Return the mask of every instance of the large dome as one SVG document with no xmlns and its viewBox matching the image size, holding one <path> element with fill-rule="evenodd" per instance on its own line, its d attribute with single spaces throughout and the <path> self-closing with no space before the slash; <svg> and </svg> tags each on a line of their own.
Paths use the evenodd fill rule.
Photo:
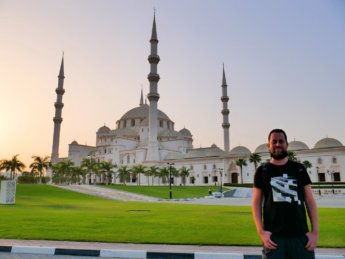
<svg viewBox="0 0 345 259">
<path fill-rule="evenodd" d="M 310 149 L 309 148 L 304 142 L 298 141 L 291 141 L 290 143 L 289 141 L 288 150 L 291 151 L 306 150 Z"/>
<path fill-rule="evenodd" d="M 267 143 L 263 144 L 262 144 L 257 147 L 254 152 L 257 153 L 268 153 L 269 151 L 267 144 Z"/>
<path fill-rule="evenodd" d="M 120 120 L 129 119 L 135 119 L 140 118 L 144 119 L 149 117 L 149 105 L 145 104 L 144 104 L 140 106 L 132 109 L 127 112 L 122 116 Z M 169 120 L 170 121 L 169 117 L 163 112 L 158 109 L 157 110 L 157 119 Z"/>
<path fill-rule="evenodd" d="M 234 147 L 230 152 L 230 154 L 236 155 L 240 155 L 244 156 L 252 154 L 251 153 L 249 149 L 243 146 L 236 146 L 238 147 Z"/>
<path fill-rule="evenodd" d="M 317 142 L 314 147 L 315 149 L 324 148 L 328 148 L 341 147 L 344 145 L 341 142 L 336 139 L 327 137 L 327 138 L 322 139 Z"/>
</svg>

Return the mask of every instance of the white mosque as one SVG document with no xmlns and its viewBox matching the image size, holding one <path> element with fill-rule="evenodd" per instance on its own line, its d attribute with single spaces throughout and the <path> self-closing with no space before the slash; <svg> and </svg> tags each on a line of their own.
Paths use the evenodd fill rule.
<svg viewBox="0 0 345 259">
<path fill-rule="evenodd" d="M 244 146 L 238 146 L 230 149 L 229 132 L 230 125 L 228 119 L 229 115 L 227 89 L 224 67 L 222 77 L 222 92 L 221 101 L 223 105 L 221 112 L 223 121 L 222 125 L 224 138 L 224 150 L 215 145 L 205 148 L 193 148 L 193 137 L 190 131 L 186 128 L 175 130 L 173 121 L 162 111 L 156 108 L 160 97 L 158 91 L 158 82 L 160 78 L 157 69 L 160 58 L 158 54 L 158 42 L 155 17 L 154 17 L 150 42 L 151 46 L 151 52 L 148 58 L 150 66 L 150 72 L 148 78 L 150 85 L 150 90 L 147 96 L 149 104 L 145 102 L 141 91 L 139 106 L 127 111 L 116 123 L 116 128 L 112 129 L 106 126 L 100 127 L 96 134 L 96 146 L 79 145 L 77 141 L 73 141 L 69 146 L 68 158 L 76 165 L 80 165 L 81 160 L 86 157 L 100 161 L 106 160 L 119 167 L 124 165 L 130 168 L 135 165 L 140 164 L 147 166 L 155 165 L 160 168 L 172 165 L 177 169 L 184 167 L 188 168 L 190 173 L 187 180 L 186 185 L 216 185 L 227 183 L 252 183 L 255 169 L 254 164 L 249 162 L 249 158 L 252 153 L 260 154 L 263 163 L 271 158 L 266 143 L 259 146 L 252 152 Z M 345 181 L 345 146 L 335 138 L 322 138 L 311 148 L 301 141 L 293 141 L 289 143 L 289 150 L 294 151 L 300 161 L 308 160 L 313 166 L 307 170 L 313 182 L 334 182 Z M 58 155 L 60 130 L 62 119 L 62 97 L 64 93 L 63 85 L 64 79 L 64 64 L 62 59 L 60 70 L 58 88 L 56 89 L 57 99 L 55 105 L 54 132 L 52 154 L 52 162 L 55 163 L 61 160 Z M 239 158 L 246 159 L 247 165 L 242 167 L 242 177 L 240 167 L 235 164 Z M 181 179 L 176 177 L 173 184 L 181 184 Z M 137 179 L 131 178 L 128 183 L 136 184 Z M 144 185 L 147 180 L 145 176 L 140 179 Z M 98 179 L 94 177 L 88 182 L 94 182 Z M 115 178 L 113 182 L 119 182 Z"/>
</svg>

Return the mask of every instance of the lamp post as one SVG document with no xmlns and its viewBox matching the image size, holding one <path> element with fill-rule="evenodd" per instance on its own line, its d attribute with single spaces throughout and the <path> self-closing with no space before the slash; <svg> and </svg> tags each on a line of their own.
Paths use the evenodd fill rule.
<svg viewBox="0 0 345 259">
<path fill-rule="evenodd" d="M 218 170 L 220 175 L 220 184 L 221 192 L 223 192 L 222 187 L 222 178 L 223 168 L 219 168 Z"/>
<path fill-rule="evenodd" d="M 333 177 L 333 173 L 335 172 L 331 171 L 333 172 L 329 172 L 329 170 L 327 170 L 327 175 L 328 173 L 331 177 L 331 185 L 333 195 L 335 192 L 334 192 Z"/>
<path fill-rule="evenodd" d="M 318 166 L 316 167 L 318 179 L 319 191 L 319 196 L 321 196 L 321 189 L 320 178 L 319 171 L 319 167 Z"/>
<path fill-rule="evenodd" d="M 171 184 L 171 173 L 172 165 L 173 167 L 174 163 L 167 163 L 169 167 L 169 199 L 172 199 L 172 195 Z"/>
</svg>

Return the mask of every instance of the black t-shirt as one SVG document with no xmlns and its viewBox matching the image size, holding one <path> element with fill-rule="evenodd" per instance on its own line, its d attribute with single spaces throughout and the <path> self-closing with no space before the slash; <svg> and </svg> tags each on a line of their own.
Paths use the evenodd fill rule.
<svg viewBox="0 0 345 259">
<path fill-rule="evenodd" d="M 254 177 L 254 187 L 262 189 L 264 198 L 263 207 L 263 221 L 264 229 L 278 236 L 299 236 L 308 232 L 308 228 L 304 200 L 304 186 L 312 183 L 305 168 L 302 164 L 295 162 L 289 160 L 285 165 L 279 166 L 269 163 L 260 166 L 257 170 Z"/>
</svg>

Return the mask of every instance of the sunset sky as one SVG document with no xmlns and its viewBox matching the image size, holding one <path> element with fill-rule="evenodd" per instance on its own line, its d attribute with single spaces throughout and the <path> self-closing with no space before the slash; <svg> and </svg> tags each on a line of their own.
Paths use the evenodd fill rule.
<svg viewBox="0 0 345 259">
<path fill-rule="evenodd" d="M 213 144 L 223 148 L 221 88 L 223 62 L 228 86 L 230 117 L 230 149 L 240 145 L 246 146 L 253 152 L 258 145 L 265 143 L 268 132 L 273 128 L 280 127 L 286 129 L 289 139 L 302 141 L 312 148 L 318 140 L 327 137 L 336 138 L 345 145 L 345 0 L 260 1 L 218 0 L 51 0 L 0 0 L 0 87 L 1 91 L 0 112 L 0 159 L 8 159 L 17 154 L 24 163 L 31 164 L 31 155 L 50 156 L 52 148 L 54 105 L 62 52 L 65 59 L 65 78 L 60 146 L 60 156 L 67 156 L 69 143 L 75 140 L 80 144 L 95 145 L 96 131 L 105 124 L 114 130 L 116 121 L 129 110 L 139 105 L 141 88 L 146 96 L 150 88 L 147 78 L 150 69 L 147 57 L 150 53 L 150 40 L 154 10 L 156 9 L 157 32 L 159 41 L 158 52 L 161 60 L 157 68 L 161 78 L 158 84 L 159 99 L 158 108 L 167 114 L 175 123 L 175 131 L 185 127 L 193 133 L 194 147 L 207 147 Z"/>
</svg>

